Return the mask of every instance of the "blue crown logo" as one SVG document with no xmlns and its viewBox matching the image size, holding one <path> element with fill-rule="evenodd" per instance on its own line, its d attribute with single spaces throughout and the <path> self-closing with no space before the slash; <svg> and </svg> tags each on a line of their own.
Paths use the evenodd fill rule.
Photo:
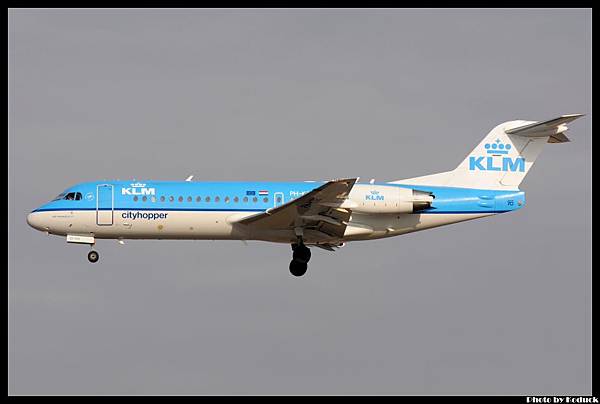
<svg viewBox="0 0 600 404">
<path fill-rule="evenodd" d="M 509 143 L 505 144 L 500 141 L 500 139 L 496 139 L 494 143 L 486 143 L 484 146 L 487 151 L 488 154 L 500 155 L 503 154 L 508 154 L 512 146 Z"/>
</svg>

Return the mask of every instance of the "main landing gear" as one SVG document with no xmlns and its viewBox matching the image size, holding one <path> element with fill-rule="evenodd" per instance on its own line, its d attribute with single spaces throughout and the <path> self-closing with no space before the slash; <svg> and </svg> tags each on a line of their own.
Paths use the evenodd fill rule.
<svg viewBox="0 0 600 404">
<path fill-rule="evenodd" d="M 92 263 L 93 263 L 97 262 L 99 258 L 99 254 L 97 251 L 93 250 L 91 250 L 88 254 L 88 260 Z"/>
<path fill-rule="evenodd" d="M 289 267 L 291 274 L 298 277 L 304 275 L 307 270 L 307 264 L 311 257 L 311 252 L 309 248 L 305 246 L 300 239 L 299 242 L 295 244 L 292 244 L 293 255 L 293 259 L 290 263 Z"/>
</svg>

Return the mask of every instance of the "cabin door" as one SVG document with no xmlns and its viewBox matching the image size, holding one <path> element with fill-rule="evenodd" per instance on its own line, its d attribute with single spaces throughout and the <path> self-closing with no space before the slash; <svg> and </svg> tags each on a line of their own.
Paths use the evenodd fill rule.
<svg viewBox="0 0 600 404">
<path fill-rule="evenodd" d="M 96 211 L 97 225 L 113 225 L 114 205 L 114 189 L 113 185 L 109 184 L 102 184 L 97 186 Z"/>
</svg>

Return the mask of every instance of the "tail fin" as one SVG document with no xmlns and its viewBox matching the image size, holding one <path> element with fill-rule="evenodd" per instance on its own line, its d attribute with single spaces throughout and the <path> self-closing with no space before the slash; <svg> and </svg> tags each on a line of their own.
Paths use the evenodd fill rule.
<svg viewBox="0 0 600 404">
<path fill-rule="evenodd" d="M 572 114 L 541 122 L 536 122 L 519 120 L 506 122 L 495 127 L 472 151 L 455 170 L 438 174 L 398 181 L 393 183 L 424 185 L 434 185 L 486 189 L 517 189 L 519 185 L 530 169 L 546 143 L 561 143 L 570 141 L 564 134 L 567 129 L 566 124 L 582 116 L 582 114 Z"/>
</svg>

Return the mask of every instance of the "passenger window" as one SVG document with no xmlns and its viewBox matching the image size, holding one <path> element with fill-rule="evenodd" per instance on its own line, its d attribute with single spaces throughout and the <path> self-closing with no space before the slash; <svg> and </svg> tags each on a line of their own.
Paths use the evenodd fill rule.
<svg viewBox="0 0 600 404">
<path fill-rule="evenodd" d="M 206 198 L 205 196 L 205 201 L 208 202 L 210 202 L 210 198 L 211 199 L 208 195 Z"/>
<path fill-rule="evenodd" d="M 147 201 L 147 196 L 143 196 L 142 201 L 145 202 Z"/>
<path fill-rule="evenodd" d="M 247 203 L 248 202 L 248 198 L 246 195 L 243 199 L 243 202 Z"/>
<path fill-rule="evenodd" d="M 165 196 L 161 196 L 160 199 L 161 202 L 164 202 L 165 200 Z"/>
<path fill-rule="evenodd" d="M 183 197 L 181 196 L 179 196 L 178 201 L 181 202 L 183 201 Z"/>
<path fill-rule="evenodd" d="M 220 197 L 218 196 L 215 197 L 215 202 L 219 202 L 220 201 Z"/>
<path fill-rule="evenodd" d="M 192 201 L 192 197 L 190 196 L 187 197 L 187 202 L 191 202 Z"/>
<path fill-rule="evenodd" d="M 268 201 L 268 197 L 264 197 L 263 200 L 263 202 L 267 203 Z"/>
<path fill-rule="evenodd" d="M 257 197 L 253 197 L 253 201 L 255 204 L 258 200 L 258 198 Z"/>
<path fill-rule="evenodd" d="M 224 200 L 225 203 L 229 203 L 230 199 L 227 195 Z"/>
<path fill-rule="evenodd" d="M 133 201 L 137 202 L 138 200 L 138 196 L 134 196 L 133 199 Z"/>
<path fill-rule="evenodd" d="M 201 197 L 199 196 L 197 196 L 196 201 L 198 204 L 201 200 Z"/>
<path fill-rule="evenodd" d="M 237 197 L 238 196 L 234 197 L 234 202 L 237 203 L 239 202 L 239 198 Z"/>
<path fill-rule="evenodd" d="M 151 202 L 154 202 L 152 203 L 156 202 L 156 197 L 154 196 L 151 197 Z"/>
<path fill-rule="evenodd" d="M 172 196 L 170 196 L 169 199 L 170 202 L 173 202 L 174 201 L 174 197 Z"/>
<path fill-rule="evenodd" d="M 278 202 L 276 203 L 281 203 L 281 196 L 277 196 L 276 201 Z"/>
</svg>

